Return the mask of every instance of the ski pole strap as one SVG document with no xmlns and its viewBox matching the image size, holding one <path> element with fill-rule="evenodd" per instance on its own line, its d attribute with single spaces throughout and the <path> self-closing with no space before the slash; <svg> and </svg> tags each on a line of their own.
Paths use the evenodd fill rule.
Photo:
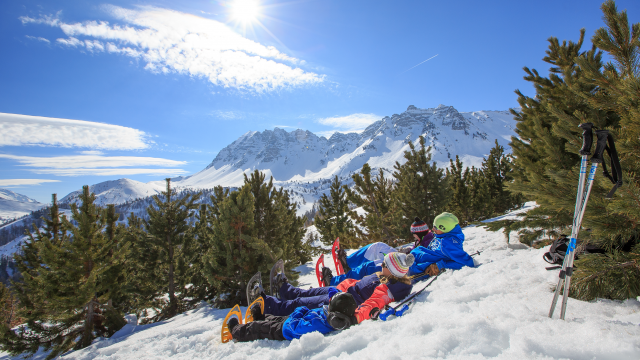
<svg viewBox="0 0 640 360">
<path fill-rule="evenodd" d="M 579 127 L 583 129 L 583 143 L 582 147 L 580 151 L 580 155 L 588 155 L 592 154 L 590 152 L 593 140 L 592 130 L 593 124 L 591 123 L 584 123 L 579 125 Z"/>
<path fill-rule="evenodd" d="M 607 195 L 606 198 L 611 199 L 617 189 L 623 185 L 621 166 L 613 137 L 608 130 L 596 130 L 597 141 L 595 153 L 591 159 L 592 163 L 603 163 L 603 173 L 614 185 L 614 186 Z M 610 161 L 612 169 L 612 173 L 609 173 L 605 162 L 603 158 L 603 154 L 605 150 L 607 151 Z"/>
<path fill-rule="evenodd" d="M 606 198 L 611 199 L 616 190 L 623 184 L 621 167 L 614 141 L 613 137 L 609 132 L 608 137 L 608 144 L 605 148 L 609 156 L 612 169 L 612 174 L 610 175 L 608 171 L 605 163 L 603 161 L 603 173 L 614 185 L 613 187 L 607 195 Z"/>
</svg>

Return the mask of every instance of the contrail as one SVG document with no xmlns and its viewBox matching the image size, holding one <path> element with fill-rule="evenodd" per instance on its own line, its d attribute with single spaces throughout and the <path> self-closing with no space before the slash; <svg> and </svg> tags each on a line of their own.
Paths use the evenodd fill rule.
<svg viewBox="0 0 640 360">
<path fill-rule="evenodd" d="M 400 75 L 406 72 L 407 72 L 412 69 L 432 59 L 439 55 L 440 54 L 436 54 L 436 55 L 418 64 L 407 70 L 406 70 L 403 72 L 398 75 Z"/>
</svg>

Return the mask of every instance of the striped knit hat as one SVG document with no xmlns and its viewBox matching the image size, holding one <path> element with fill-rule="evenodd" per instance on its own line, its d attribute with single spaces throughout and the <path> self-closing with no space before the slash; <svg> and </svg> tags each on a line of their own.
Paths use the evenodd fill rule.
<svg viewBox="0 0 640 360">
<path fill-rule="evenodd" d="M 425 232 L 429 230 L 427 224 L 418 217 L 415 217 L 414 222 L 411 226 L 411 233 L 416 233 Z"/>
<path fill-rule="evenodd" d="M 384 263 L 393 275 L 400 278 L 405 276 L 408 271 L 410 267 L 414 262 L 414 256 L 411 254 L 406 254 L 398 252 L 394 252 L 388 254 L 384 256 Z"/>
</svg>

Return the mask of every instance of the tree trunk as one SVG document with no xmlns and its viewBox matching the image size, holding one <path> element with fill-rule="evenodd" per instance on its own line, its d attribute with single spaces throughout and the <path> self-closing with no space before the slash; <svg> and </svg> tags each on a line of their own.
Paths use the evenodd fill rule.
<svg viewBox="0 0 640 360">
<path fill-rule="evenodd" d="M 177 303 L 175 295 L 174 272 L 174 265 L 173 260 L 174 250 L 171 243 L 171 238 L 169 234 L 167 234 L 167 238 L 169 261 L 169 300 L 170 302 L 167 317 L 170 318 L 176 315 L 177 311 Z"/>
<path fill-rule="evenodd" d="M 91 345 L 92 339 L 93 324 L 94 312 L 94 299 L 91 299 L 86 307 L 87 311 L 85 321 L 83 334 L 81 342 L 83 348 Z"/>
</svg>

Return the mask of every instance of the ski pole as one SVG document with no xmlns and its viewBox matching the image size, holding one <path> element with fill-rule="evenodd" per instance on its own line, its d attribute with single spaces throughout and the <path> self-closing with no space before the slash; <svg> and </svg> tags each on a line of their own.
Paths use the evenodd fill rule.
<svg viewBox="0 0 640 360">
<path fill-rule="evenodd" d="M 569 261 L 567 265 L 566 277 L 564 287 L 563 299 L 561 307 L 561 313 L 560 317 L 563 321 L 565 318 L 567 302 L 570 289 L 574 258 L 575 256 L 576 243 L 579 231 L 586 208 L 586 205 L 591 191 L 598 164 L 603 163 L 603 153 L 606 146 L 607 140 L 609 134 L 608 130 L 596 130 L 597 141 L 596 148 L 591 159 L 592 164 L 588 179 L 582 206 L 576 220 L 568 248 L 569 256 Z"/>
<path fill-rule="evenodd" d="M 593 123 L 583 123 L 578 126 L 583 129 L 582 138 L 583 136 L 583 144 L 581 149 L 579 152 L 581 156 L 581 159 L 578 188 L 576 198 L 576 202 L 574 210 L 573 224 L 571 225 L 575 227 L 576 217 L 583 204 L 584 186 L 587 169 L 588 156 L 591 154 L 590 150 L 591 150 L 593 139 L 592 131 Z M 551 318 L 554 312 L 560 292 L 564 284 L 566 275 L 566 271 L 568 263 L 568 257 L 566 253 L 561 270 L 559 274 L 559 279 L 555 290 L 553 299 L 548 316 Z M 573 234 L 573 227 L 572 228 L 572 236 Z"/>
<path fill-rule="evenodd" d="M 442 271 L 437 275 L 430 280 L 422 289 L 410 296 L 402 302 L 396 306 L 384 312 L 379 314 L 379 318 L 385 321 L 388 317 L 392 315 L 401 316 L 409 307 L 407 303 L 413 299 L 421 293 L 437 279 L 444 271 Z"/>
</svg>

